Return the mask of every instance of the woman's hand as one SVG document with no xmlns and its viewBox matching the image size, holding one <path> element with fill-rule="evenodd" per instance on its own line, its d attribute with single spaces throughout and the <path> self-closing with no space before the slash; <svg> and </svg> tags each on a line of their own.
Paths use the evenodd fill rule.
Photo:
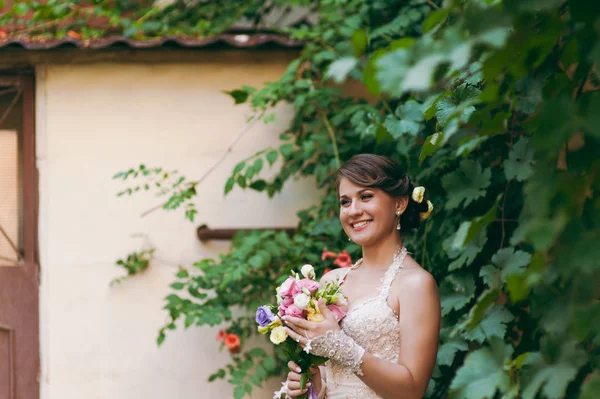
<svg viewBox="0 0 600 399">
<path fill-rule="evenodd" d="M 340 329 L 340 327 L 336 317 L 326 306 L 323 299 L 319 299 L 318 304 L 319 310 L 325 319 L 320 322 L 313 322 L 300 318 L 288 316 L 284 316 L 282 319 L 286 325 L 285 329 L 289 336 L 298 342 L 303 348 L 308 341 L 318 336 L 322 336 L 328 331 L 335 331 Z"/>
<path fill-rule="evenodd" d="M 300 396 L 306 393 L 312 382 L 307 382 L 304 389 L 300 389 L 301 369 L 295 362 L 291 361 L 287 363 L 290 370 L 288 374 L 287 381 L 288 396 L 292 397 L 292 398 Z M 309 370 L 312 376 L 312 379 L 314 386 L 316 392 L 319 393 L 321 389 L 321 376 L 320 369 L 316 367 Z"/>
</svg>

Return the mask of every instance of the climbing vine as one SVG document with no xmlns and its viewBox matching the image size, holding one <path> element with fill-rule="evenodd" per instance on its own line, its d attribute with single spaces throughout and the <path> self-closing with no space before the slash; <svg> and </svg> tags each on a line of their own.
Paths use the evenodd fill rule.
<svg viewBox="0 0 600 399">
<path fill-rule="evenodd" d="M 421 230 L 404 238 L 419 262 L 437 278 L 442 298 L 443 327 L 436 368 L 427 393 L 428 398 L 600 398 L 599 346 L 600 314 L 600 198 L 600 116 L 598 65 L 600 61 L 600 3 L 583 0 L 475 0 L 453 1 L 421 0 L 327 0 L 307 3 L 318 17 L 315 22 L 281 30 L 306 44 L 300 56 L 292 62 L 280 80 L 257 88 L 243 87 L 229 93 L 236 103 L 249 103 L 259 116 L 281 102 L 291 104 L 295 116 L 281 136 L 281 144 L 239 162 L 224 185 L 224 194 L 236 189 L 252 189 L 272 196 L 283 190 L 286 182 L 295 176 L 312 176 L 325 193 L 317 206 L 300 211 L 296 234 L 262 230 L 235 236 L 230 252 L 216 259 L 203 259 L 179 273 L 165 304 L 171 320 L 159 333 L 159 345 L 182 318 L 183 327 L 223 325 L 228 333 L 238 336 L 230 365 L 215 372 L 211 379 L 228 378 L 238 399 L 271 376 L 284 374 L 283 356 L 245 345 L 255 332 L 253 313 L 291 267 L 310 262 L 322 273 L 341 253 L 356 260 L 361 249 L 344 239 L 337 216 L 339 207 L 333 185 L 337 166 L 355 154 L 367 152 L 390 156 L 400 162 L 427 192 L 436 208 Z M 114 29 L 142 38 L 173 33 L 200 35 L 223 31 L 243 15 L 250 17 L 268 4 L 293 5 L 303 2 L 230 2 L 186 4 L 194 13 L 176 20 L 178 1 L 164 8 L 129 10 L 133 16 L 113 21 Z M 167 193 L 171 209 L 195 199 L 194 183 L 182 181 Z M 350 96 L 343 90 L 345 81 L 359 82 L 366 91 L 363 97 Z M 275 176 L 267 180 L 261 172 L 278 165 Z M 231 313 L 233 307 L 248 310 L 238 316 Z M 158 21 L 165 24 L 149 29 L 146 24 Z M 24 16 L 33 7 L 13 11 Z M 62 15 L 78 7 L 63 6 Z"/>
</svg>

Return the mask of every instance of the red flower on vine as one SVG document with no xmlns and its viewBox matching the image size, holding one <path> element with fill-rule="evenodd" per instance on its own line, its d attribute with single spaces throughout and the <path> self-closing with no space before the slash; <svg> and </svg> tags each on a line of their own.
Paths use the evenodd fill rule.
<svg viewBox="0 0 600 399">
<path fill-rule="evenodd" d="M 337 266 L 343 268 L 351 267 L 352 265 L 352 260 L 350 256 L 346 250 L 343 250 L 342 252 L 338 254 L 334 262 L 333 263 Z"/>
<path fill-rule="evenodd" d="M 222 342 L 226 339 L 227 335 L 228 335 L 226 330 L 220 330 L 218 333 L 216 338 L 218 342 Z"/>
<path fill-rule="evenodd" d="M 228 334 L 225 339 L 224 343 L 228 348 L 231 354 L 232 353 L 238 353 L 241 345 L 239 337 L 237 334 Z"/>
<path fill-rule="evenodd" d="M 328 252 L 327 248 L 324 248 L 322 253 L 321 260 L 324 261 L 329 258 L 336 258 L 337 254 L 335 252 L 329 251 Z"/>
</svg>

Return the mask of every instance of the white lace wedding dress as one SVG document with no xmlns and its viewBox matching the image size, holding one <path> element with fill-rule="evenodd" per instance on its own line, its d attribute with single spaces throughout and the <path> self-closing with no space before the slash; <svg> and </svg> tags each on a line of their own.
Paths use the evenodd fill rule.
<svg viewBox="0 0 600 399">
<path fill-rule="evenodd" d="M 392 284 L 398 272 L 402 268 L 407 251 L 404 247 L 385 273 L 381 281 L 381 285 L 376 296 L 357 300 L 352 304 L 340 325 L 344 332 L 369 353 L 391 363 L 396 363 L 398 359 L 400 346 L 400 338 L 398 326 L 398 316 L 387 302 Z M 325 385 L 318 398 L 335 399 L 380 399 L 380 397 L 354 374 L 341 365 L 331 360 L 325 364 Z M 362 260 L 360 260 L 353 268 L 348 270 L 341 281 L 342 285 L 349 271 L 357 268 Z"/>
</svg>

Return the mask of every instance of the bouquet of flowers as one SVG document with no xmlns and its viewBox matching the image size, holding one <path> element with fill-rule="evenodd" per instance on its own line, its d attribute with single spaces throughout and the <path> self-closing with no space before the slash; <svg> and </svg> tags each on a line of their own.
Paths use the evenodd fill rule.
<svg viewBox="0 0 600 399">
<path fill-rule="evenodd" d="M 277 305 L 269 304 L 258 307 L 256 314 L 256 321 L 258 325 L 258 331 L 262 334 L 270 333 L 270 339 L 272 343 L 283 347 L 283 351 L 289 359 L 293 361 L 302 369 L 301 390 L 311 378 L 310 368 L 323 364 L 328 359 L 310 354 L 310 345 L 303 348 L 287 334 L 281 317 L 288 316 L 298 317 L 314 322 L 322 322 L 324 318 L 319 309 L 318 300 L 322 299 L 327 307 L 340 322 L 345 317 L 347 308 L 347 300 L 341 291 L 340 285 L 336 282 L 328 282 L 324 287 L 319 287 L 319 283 L 315 279 L 315 272 L 313 266 L 306 264 L 301 269 L 302 279 L 298 274 L 293 272 L 276 290 Z M 309 398 L 313 399 L 317 396 L 312 383 L 307 393 L 303 395 L 300 399 Z M 276 392 L 274 398 L 280 398 L 285 392 L 285 386 L 280 391 Z"/>
</svg>

